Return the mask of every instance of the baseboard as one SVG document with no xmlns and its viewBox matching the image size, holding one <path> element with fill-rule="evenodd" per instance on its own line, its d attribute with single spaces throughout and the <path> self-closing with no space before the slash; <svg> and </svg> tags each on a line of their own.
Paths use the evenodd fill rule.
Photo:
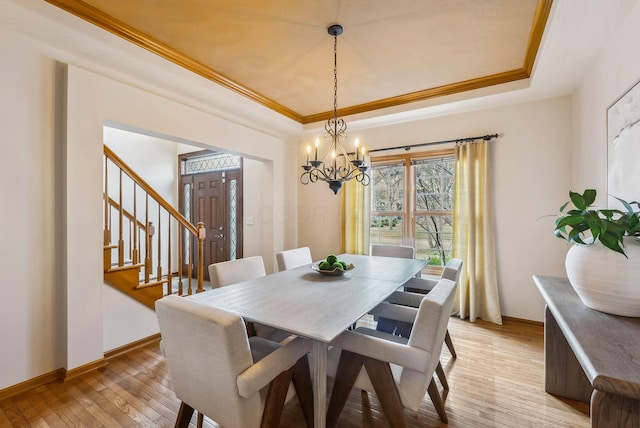
<svg viewBox="0 0 640 428">
<path fill-rule="evenodd" d="M 544 325 L 543 321 L 538 321 L 525 319 L 514 317 L 506 316 L 502 316 L 503 321 L 517 322 L 520 323 L 533 325 L 543 327 Z"/>
<path fill-rule="evenodd" d="M 160 341 L 161 337 L 160 333 L 155 334 L 139 340 L 114 349 L 110 351 L 105 352 L 104 356 L 107 361 L 114 358 L 127 353 L 131 351 Z"/>
<path fill-rule="evenodd" d="M 62 368 L 47 373 L 6 388 L 1 390 L 0 391 L 0 401 L 7 399 L 46 384 L 57 381 L 63 381 L 65 374 L 65 370 Z"/>
<path fill-rule="evenodd" d="M 105 366 L 108 364 L 107 359 L 103 358 L 69 370 L 63 369 L 64 371 L 63 381 L 67 381 L 87 373 Z"/>
<path fill-rule="evenodd" d="M 76 368 L 69 370 L 62 368 L 53 371 L 0 390 L 0 401 L 10 398 L 33 389 L 56 381 L 61 382 L 67 381 L 100 368 L 106 366 L 110 360 L 133 350 L 158 342 L 161 338 L 160 333 L 158 333 L 104 353 L 104 358 L 97 360 Z"/>
</svg>

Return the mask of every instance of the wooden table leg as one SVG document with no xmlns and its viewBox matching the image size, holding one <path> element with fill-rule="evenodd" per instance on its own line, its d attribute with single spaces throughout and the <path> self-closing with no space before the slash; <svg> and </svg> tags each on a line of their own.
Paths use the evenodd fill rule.
<svg viewBox="0 0 640 428">
<path fill-rule="evenodd" d="M 590 402 L 591 396 L 593 389 L 579 362 L 552 314 L 548 308 L 545 308 L 544 333 L 545 363 L 545 391 L 551 394 L 560 396 L 572 399 L 586 403 Z"/>
<path fill-rule="evenodd" d="M 328 344 L 320 341 L 313 341 L 312 357 L 313 373 L 314 412 L 314 428 L 325 428 L 326 424 L 327 372 L 327 358 Z"/>
</svg>

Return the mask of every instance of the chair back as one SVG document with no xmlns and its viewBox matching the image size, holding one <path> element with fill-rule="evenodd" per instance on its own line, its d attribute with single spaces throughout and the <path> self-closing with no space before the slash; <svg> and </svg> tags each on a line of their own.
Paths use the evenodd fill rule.
<svg viewBox="0 0 640 428">
<path fill-rule="evenodd" d="M 216 263 L 209 265 L 208 267 L 211 284 L 213 288 L 225 286 L 252 279 L 258 278 L 266 275 L 266 273 L 263 260 L 261 256 L 254 256 L 245 258 Z"/>
<path fill-rule="evenodd" d="M 459 279 L 461 272 L 463 264 L 463 259 L 453 258 L 449 260 L 441 274 L 441 278 L 449 279 L 457 283 Z"/>
<path fill-rule="evenodd" d="M 371 247 L 371 255 L 374 256 L 392 257 L 399 258 L 407 258 L 411 259 L 415 258 L 415 248 L 411 246 L 395 245 L 372 244 Z"/>
<path fill-rule="evenodd" d="M 423 399 L 437 366 L 444 341 L 453 304 L 456 283 L 448 279 L 441 279 L 432 290 L 422 299 L 407 345 L 430 351 L 431 358 L 426 360 L 424 370 L 420 372 L 404 368 L 401 375 L 398 389 L 405 406 L 416 410 Z"/>
<path fill-rule="evenodd" d="M 262 402 L 259 393 L 247 398 L 239 396 L 236 378 L 242 372 L 254 364 L 244 323 L 240 316 L 225 310 L 204 305 L 176 295 L 169 295 L 157 301 L 155 305 L 162 338 L 162 343 L 175 393 L 178 399 L 225 427 L 259 427 L 262 416 Z"/>
<path fill-rule="evenodd" d="M 276 255 L 278 267 L 279 271 L 282 271 L 295 268 L 301 266 L 312 263 L 313 262 L 311 254 L 309 247 L 301 247 L 295 249 L 287 250 L 279 252 Z"/>
</svg>

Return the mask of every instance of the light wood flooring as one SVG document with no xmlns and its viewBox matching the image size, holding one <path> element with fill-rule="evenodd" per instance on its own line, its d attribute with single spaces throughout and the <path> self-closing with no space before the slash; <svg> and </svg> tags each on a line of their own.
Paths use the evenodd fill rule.
<svg viewBox="0 0 640 428">
<path fill-rule="evenodd" d="M 483 322 L 470 323 L 451 318 L 449 329 L 459 357 L 455 361 L 444 347 L 442 361 L 451 388 L 445 404 L 450 428 L 539 427 L 589 427 L 588 405 L 567 400 L 561 400 L 544 392 L 543 331 L 542 326 L 507 320 L 502 327 Z M 174 424 L 179 404 L 171 389 L 171 381 L 157 345 L 151 345 L 113 359 L 108 366 L 64 383 L 53 383 L 0 402 L 0 427 L 170 427 Z M 368 395 L 368 402 L 362 405 L 359 391 L 354 390 L 341 416 L 339 427 L 387 427 L 387 423 L 374 396 Z M 437 416 L 427 395 L 418 412 L 405 411 L 410 427 L 444 427 Z M 304 422 L 296 398 L 287 404 L 281 426 L 288 428 L 304 427 Z M 214 423 L 205 418 L 205 427 L 217 427 Z M 191 424 L 195 427 L 195 416 Z"/>
</svg>

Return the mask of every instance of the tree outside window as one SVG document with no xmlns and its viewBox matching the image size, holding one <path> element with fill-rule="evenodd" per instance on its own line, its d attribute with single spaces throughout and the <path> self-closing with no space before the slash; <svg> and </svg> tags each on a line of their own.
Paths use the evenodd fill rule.
<svg viewBox="0 0 640 428">
<path fill-rule="evenodd" d="M 431 266 L 443 266 L 451 256 L 452 224 L 454 180 L 454 158 L 450 150 L 443 156 L 441 151 L 436 158 L 424 153 L 412 156 L 405 156 L 395 159 L 385 158 L 384 163 L 376 165 L 374 158 L 372 169 L 372 197 L 370 238 L 371 244 L 410 245 L 416 247 L 416 257 L 429 260 Z"/>
</svg>

